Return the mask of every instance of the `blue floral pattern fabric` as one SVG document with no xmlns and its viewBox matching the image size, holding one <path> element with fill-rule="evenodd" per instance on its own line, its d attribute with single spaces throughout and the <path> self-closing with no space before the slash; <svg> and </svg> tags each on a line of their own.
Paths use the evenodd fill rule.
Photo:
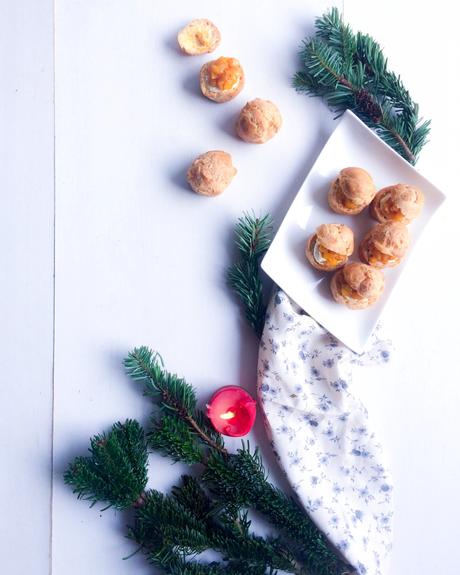
<svg viewBox="0 0 460 575">
<path fill-rule="evenodd" d="M 258 377 L 258 395 L 264 411 L 265 420 L 275 453 L 301 503 L 318 526 L 355 569 L 359 575 L 382 575 L 383 559 L 391 548 L 392 537 L 393 489 L 390 477 L 382 457 L 382 449 L 369 425 L 367 411 L 359 399 L 353 395 L 352 375 L 355 366 L 388 362 L 391 354 L 391 343 L 382 339 L 378 330 L 374 333 L 369 349 L 362 355 L 355 354 L 330 334 L 280 290 L 275 292 L 268 310 L 259 352 Z"/>
</svg>

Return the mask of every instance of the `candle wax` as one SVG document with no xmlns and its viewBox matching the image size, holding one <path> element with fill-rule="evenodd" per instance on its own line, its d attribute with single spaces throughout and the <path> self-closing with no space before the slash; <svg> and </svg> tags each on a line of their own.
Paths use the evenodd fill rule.
<svg viewBox="0 0 460 575">
<path fill-rule="evenodd" d="M 239 437 L 245 435 L 252 429 L 256 415 L 256 403 L 249 393 L 239 386 L 227 386 L 218 390 L 213 396 L 207 406 L 207 414 L 213 426 L 219 433 L 234 437 Z"/>
</svg>

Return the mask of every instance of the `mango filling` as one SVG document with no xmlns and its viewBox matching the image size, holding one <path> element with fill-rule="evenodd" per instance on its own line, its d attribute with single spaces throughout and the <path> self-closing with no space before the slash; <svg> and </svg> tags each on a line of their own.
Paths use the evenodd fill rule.
<svg viewBox="0 0 460 575">
<path fill-rule="evenodd" d="M 386 194 L 380 201 L 380 209 L 384 212 L 385 216 L 393 221 L 402 221 L 405 219 L 403 214 L 400 210 L 394 203 L 391 198 L 390 194 Z"/>
<path fill-rule="evenodd" d="M 358 300 L 362 299 L 362 297 L 359 293 L 359 292 L 353 289 L 349 286 L 345 284 L 343 284 L 341 288 L 341 293 L 343 297 Z"/>
<path fill-rule="evenodd" d="M 346 256 L 337 253 L 324 247 L 315 237 L 314 243 L 315 247 L 317 248 L 321 258 L 326 261 L 317 261 L 321 264 L 326 264 L 329 266 L 334 266 L 338 265 L 342 263 L 346 260 Z"/>
<path fill-rule="evenodd" d="M 209 64 L 208 71 L 208 81 L 209 85 L 222 91 L 229 90 L 241 80 L 241 69 L 238 62 L 235 58 L 221 57 Z"/>
<path fill-rule="evenodd" d="M 400 209 L 391 202 L 389 202 L 389 206 L 388 206 L 387 210 L 390 216 L 393 221 L 400 221 L 404 220 L 404 216 L 401 212 Z"/>
<path fill-rule="evenodd" d="M 375 248 L 369 248 L 368 254 L 368 258 L 369 264 L 373 265 L 377 263 L 384 265 L 394 262 L 396 258 L 391 255 L 385 254 L 381 252 Z"/>
<path fill-rule="evenodd" d="M 361 206 L 360 205 L 354 202 L 344 194 L 343 194 L 340 190 L 338 194 L 338 199 L 342 206 L 348 209 L 356 209 Z"/>
</svg>

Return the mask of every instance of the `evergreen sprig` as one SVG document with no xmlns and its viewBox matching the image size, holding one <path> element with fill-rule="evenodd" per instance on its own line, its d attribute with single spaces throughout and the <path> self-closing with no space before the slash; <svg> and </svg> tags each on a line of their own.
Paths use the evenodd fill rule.
<svg viewBox="0 0 460 575">
<path fill-rule="evenodd" d="M 158 353 L 154 353 L 148 347 L 140 347 L 133 350 L 124 361 L 124 366 L 127 373 L 133 380 L 144 382 L 144 394 L 150 396 L 155 400 L 159 400 L 160 407 L 166 410 L 176 411 L 181 410 L 189 414 L 196 408 L 196 396 L 193 388 L 182 379 L 171 373 L 164 371 L 162 358 Z"/>
<path fill-rule="evenodd" d="M 295 501 L 269 482 L 258 450 L 251 452 L 249 445 L 244 445 L 236 454 L 224 459 L 217 453 L 212 454 L 203 473 L 203 482 L 224 501 L 242 507 L 249 507 L 259 512 L 290 541 L 290 548 L 296 557 L 308 566 L 309 573 L 320 575 L 340 575 L 345 572 L 343 563 L 339 561 L 329 545 L 326 538 L 318 529 L 308 515 L 301 510 Z M 238 489 L 233 488 L 238 484 Z"/>
<path fill-rule="evenodd" d="M 179 553 L 172 551 L 165 555 L 160 553 L 154 552 L 147 554 L 148 559 L 151 564 L 162 569 L 162 570 L 170 575 L 268 575 L 275 575 L 277 572 L 271 569 L 267 570 L 266 566 L 253 566 L 244 561 L 229 560 L 228 562 L 222 563 L 217 562 L 205 563 L 194 560 L 189 558 L 185 558 Z"/>
<path fill-rule="evenodd" d="M 271 216 L 267 214 L 260 218 L 252 214 L 245 213 L 239 218 L 235 228 L 235 241 L 239 255 L 239 260 L 230 267 L 227 273 L 227 279 L 230 286 L 242 303 L 246 318 L 259 338 L 262 334 L 264 324 L 266 308 L 263 291 L 263 285 L 260 273 L 260 260 L 269 248 L 271 242 L 272 226 Z"/>
<path fill-rule="evenodd" d="M 152 417 L 152 425 L 147 435 L 149 446 L 152 450 L 157 451 L 177 462 L 181 461 L 189 465 L 201 462 L 203 458 L 203 450 L 201 445 L 197 441 L 188 424 L 183 420 L 173 415 L 165 414 L 160 418 Z"/>
<path fill-rule="evenodd" d="M 184 485 L 175 488 L 172 495 L 166 496 L 156 491 L 148 491 L 145 503 L 136 513 L 135 525 L 131 532 L 131 537 L 149 553 L 153 552 L 169 558 L 168 550 L 173 553 L 178 552 L 186 556 L 198 554 L 206 549 L 212 549 L 220 553 L 224 560 L 243 561 L 247 567 L 265 568 L 282 569 L 301 574 L 289 552 L 282 547 L 278 540 L 271 538 L 263 538 L 251 533 L 247 530 L 243 531 L 231 518 L 225 517 L 226 510 L 217 508 L 213 510 L 213 502 L 208 498 L 196 479 L 189 477 Z M 202 506 L 206 498 L 209 511 L 204 514 Z M 190 497 L 192 493 L 199 497 L 198 505 Z"/>
<path fill-rule="evenodd" d="M 78 498 L 88 500 L 94 503 L 102 501 L 120 510 L 127 509 L 142 500 L 147 481 L 147 445 L 142 427 L 136 420 L 127 420 L 123 423 L 118 422 L 114 424 L 109 432 L 97 435 L 90 440 L 90 457 L 77 457 L 69 467 L 64 476 L 65 482 L 73 487 L 73 492 L 77 494 Z"/>
<path fill-rule="evenodd" d="M 340 114 L 347 109 L 351 110 L 389 145 L 410 163 L 415 164 L 421 150 L 427 141 L 430 129 L 430 121 L 422 121 L 419 116 L 419 107 L 413 100 L 398 75 L 388 69 L 387 61 L 380 46 L 371 36 L 359 32 L 355 34 L 343 20 L 337 8 L 334 7 L 316 20 L 316 31 L 314 36 L 304 41 L 300 53 L 303 68 L 294 77 L 294 86 L 298 91 L 324 98 L 329 107 Z"/>
<path fill-rule="evenodd" d="M 180 441 L 193 459 L 197 452 L 192 446 L 193 441 L 202 446 L 207 446 L 226 454 L 221 435 L 215 431 L 203 413 L 196 407 L 197 401 L 194 389 L 182 378 L 165 370 L 159 354 L 144 346 L 135 349 L 125 358 L 124 365 L 127 373 L 133 380 L 144 383 L 144 394 L 150 397 L 163 413 L 163 418 L 154 420 L 154 427 L 149 434 L 149 442 L 153 448 L 160 448 L 163 453 L 172 457 L 177 461 L 180 454 L 178 450 Z M 176 442 L 167 440 L 174 431 L 175 425 L 179 435 Z"/>
<path fill-rule="evenodd" d="M 272 539 L 265 539 L 249 533 L 249 521 L 246 529 L 242 530 L 236 523 L 232 515 L 209 498 L 197 479 L 190 476 L 182 476 L 182 485 L 174 487 L 170 496 L 166 496 L 156 491 L 150 491 L 146 494 L 145 505 L 137 510 L 134 527 L 130 531 L 129 536 L 141 546 L 151 562 L 170 573 L 187 574 L 210 574 L 232 573 L 236 575 L 251 573 L 274 573 L 277 567 L 283 568 L 295 573 L 296 565 L 290 554 Z M 207 549 L 213 549 L 222 555 L 222 563 L 214 562 L 206 564 L 193 561 L 192 557 Z"/>
</svg>

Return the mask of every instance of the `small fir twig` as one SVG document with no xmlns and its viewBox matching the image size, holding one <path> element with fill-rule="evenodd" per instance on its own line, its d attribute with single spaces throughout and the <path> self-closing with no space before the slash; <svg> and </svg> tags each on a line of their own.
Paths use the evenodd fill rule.
<svg viewBox="0 0 460 575">
<path fill-rule="evenodd" d="M 290 541 L 290 548 L 294 555 L 308 566 L 309 572 L 322 575 L 337 575 L 347 572 L 331 550 L 326 539 L 313 522 L 293 500 L 269 482 L 258 450 L 251 452 L 249 445 L 245 445 L 229 460 L 225 460 L 217 453 L 213 453 L 203 474 L 203 482 L 215 493 L 219 493 L 219 497 L 226 502 L 243 507 L 249 507 L 259 512 Z M 238 490 L 234 489 L 234 484 L 238 484 Z"/>
<path fill-rule="evenodd" d="M 165 370 L 159 355 L 145 346 L 133 350 L 124 361 L 125 370 L 131 378 L 144 384 L 144 394 L 152 398 L 163 413 L 164 417 L 160 420 L 155 420 L 155 431 L 149 435 L 151 441 L 156 441 L 157 436 L 164 436 L 166 441 L 170 432 L 176 433 L 173 427 L 177 425 L 177 430 L 181 435 L 180 439 L 183 444 L 191 446 L 197 438 L 200 443 L 208 446 L 224 454 L 228 453 L 223 444 L 222 436 L 214 430 L 202 412 L 197 409 L 197 401 L 194 389 L 183 379 Z M 154 447 L 160 448 L 161 444 Z"/>
<path fill-rule="evenodd" d="M 426 144 L 430 129 L 430 121 L 422 121 L 419 116 L 419 109 L 404 86 L 399 76 L 387 69 L 387 61 L 379 44 L 370 36 L 359 32 L 355 34 L 349 26 L 345 24 L 337 8 L 334 7 L 316 20 L 316 31 L 314 36 L 304 41 L 300 53 L 303 68 L 294 76 L 294 86 L 298 91 L 324 98 L 329 107 L 340 114 L 346 109 L 350 109 L 389 145 L 410 163 L 415 164 L 422 148 Z"/>
<path fill-rule="evenodd" d="M 263 286 L 260 269 L 260 261 L 270 246 L 272 230 L 272 219 L 268 214 L 261 218 L 246 213 L 239 218 L 235 228 L 235 242 L 238 250 L 239 260 L 228 269 L 227 276 L 229 285 L 240 300 L 245 312 L 246 319 L 259 337 L 261 337 L 264 325 L 266 306 L 264 299 Z"/>
<path fill-rule="evenodd" d="M 273 568 L 287 570 L 293 573 L 301 573 L 289 552 L 275 538 L 263 538 L 250 532 L 248 521 L 244 532 L 236 527 L 233 517 L 229 518 L 227 509 L 219 509 L 207 495 L 199 484 L 197 479 L 187 476 L 180 487 L 174 487 L 172 495 L 166 496 L 156 491 L 148 491 L 146 504 L 137 512 L 135 525 L 131 532 L 131 537 L 149 553 L 158 552 L 159 548 L 169 548 L 173 543 L 174 549 L 187 556 L 196 554 L 211 548 L 223 555 L 237 561 L 243 561 L 249 566 L 260 567 L 269 565 Z M 205 500 L 208 508 L 206 513 L 202 512 Z"/>
<path fill-rule="evenodd" d="M 97 435 L 91 439 L 89 451 L 91 455 L 86 457 L 77 457 L 69 467 L 64 476 L 65 482 L 71 486 L 79 499 L 90 500 L 93 504 L 99 501 L 107 502 L 109 506 L 121 510 L 137 505 L 143 499 L 147 480 L 147 444 L 142 427 L 136 420 L 128 420 L 123 423 L 115 423 L 107 434 Z"/>
</svg>

